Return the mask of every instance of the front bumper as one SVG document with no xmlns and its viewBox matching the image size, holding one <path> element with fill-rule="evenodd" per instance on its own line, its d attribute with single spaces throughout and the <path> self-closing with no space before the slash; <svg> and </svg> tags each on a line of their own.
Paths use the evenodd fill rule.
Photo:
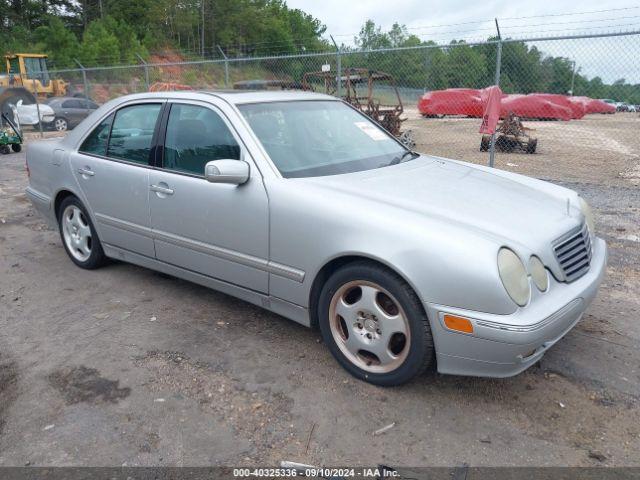
<svg viewBox="0 0 640 480">
<path fill-rule="evenodd" d="M 438 372 L 448 374 L 493 377 L 506 377 L 516 375 L 535 363 L 580 320 L 584 312 L 595 296 L 606 271 L 607 255 L 606 243 L 599 238 L 594 241 L 592 262 L 589 271 L 579 279 L 569 284 L 557 282 L 551 278 L 549 290 L 544 293 L 536 292 L 530 304 L 509 315 L 498 315 L 472 311 L 429 303 L 424 304 L 430 319 L 437 358 Z M 444 326 L 443 318 L 446 313 L 471 319 L 474 329 L 473 335 L 451 331 Z"/>
</svg>

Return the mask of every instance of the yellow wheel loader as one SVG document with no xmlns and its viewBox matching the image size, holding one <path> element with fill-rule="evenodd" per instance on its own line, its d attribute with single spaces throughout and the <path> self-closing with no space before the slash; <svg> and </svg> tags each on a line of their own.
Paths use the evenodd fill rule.
<svg viewBox="0 0 640 480">
<path fill-rule="evenodd" d="M 37 96 L 43 98 L 54 96 L 66 96 L 68 83 L 60 79 L 52 80 L 49 75 L 46 63 L 47 55 L 25 53 L 5 54 L 6 69 L 0 70 L 0 113 L 11 114 L 9 104 L 15 105 L 21 100 L 26 105 L 35 103 Z"/>
</svg>

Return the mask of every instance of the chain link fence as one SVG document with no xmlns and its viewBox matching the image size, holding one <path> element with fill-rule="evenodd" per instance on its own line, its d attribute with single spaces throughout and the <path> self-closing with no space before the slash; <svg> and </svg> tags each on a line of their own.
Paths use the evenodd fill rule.
<svg viewBox="0 0 640 480">
<path fill-rule="evenodd" d="M 164 63 L 143 63 L 127 66 L 83 68 L 50 72 L 51 78 L 62 78 L 69 83 L 69 91 L 79 96 L 85 94 L 99 104 L 118 96 L 151 90 L 261 88 L 308 88 L 344 97 L 351 87 L 362 103 L 370 100 L 376 105 L 391 107 L 402 104 L 401 132 L 409 132 L 417 150 L 430 154 L 488 164 L 494 162 L 502 168 L 535 161 L 541 176 L 548 175 L 557 161 L 583 154 L 600 163 L 612 155 L 636 155 L 622 145 L 619 138 L 637 131 L 640 106 L 640 70 L 637 65 L 640 49 L 640 31 L 596 35 L 494 40 L 474 43 L 462 42 L 365 51 L 343 48 L 328 52 L 254 58 L 227 58 L 220 49 L 220 59 Z M 479 134 L 483 106 L 481 89 L 498 84 L 504 93 L 501 103 L 502 124 L 493 142 Z M 368 80 L 357 69 L 386 72 L 393 77 L 392 81 L 373 78 L 370 92 Z M 322 72 L 312 81 L 304 77 L 307 72 Z"/>
</svg>

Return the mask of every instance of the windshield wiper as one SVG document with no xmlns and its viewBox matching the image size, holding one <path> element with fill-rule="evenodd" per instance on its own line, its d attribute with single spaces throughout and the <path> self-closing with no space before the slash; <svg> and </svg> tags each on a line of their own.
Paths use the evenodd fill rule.
<svg viewBox="0 0 640 480">
<path fill-rule="evenodd" d="M 414 159 L 421 155 L 420 154 L 416 152 L 410 150 L 406 150 L 403 154 L 399 156 L 394 158 L 388 165 L 389 166 L 398 164 L 403 162 L 407 156 L 411 155 L 411 159 Z"/>
</svg>

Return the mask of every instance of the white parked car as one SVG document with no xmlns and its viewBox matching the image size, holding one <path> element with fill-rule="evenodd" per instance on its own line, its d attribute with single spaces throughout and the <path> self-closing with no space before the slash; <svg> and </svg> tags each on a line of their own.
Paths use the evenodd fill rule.
<svg viewBox="0 0 640 480">
<path fill-rule="evenodd" d="M 55 112 L 51 107 L 45 104 L 31 104 L 25 105 L 21 100 L 17 102 L 16 109 L 20 125 L 24 126 L 26 125 L 37 126 L 40 120 L 44 126 L 47 127 L 52 123 L 55 118 Z M 39 112 L 39 119 L 38 116 L 38 110 Z"/>
</svg>

